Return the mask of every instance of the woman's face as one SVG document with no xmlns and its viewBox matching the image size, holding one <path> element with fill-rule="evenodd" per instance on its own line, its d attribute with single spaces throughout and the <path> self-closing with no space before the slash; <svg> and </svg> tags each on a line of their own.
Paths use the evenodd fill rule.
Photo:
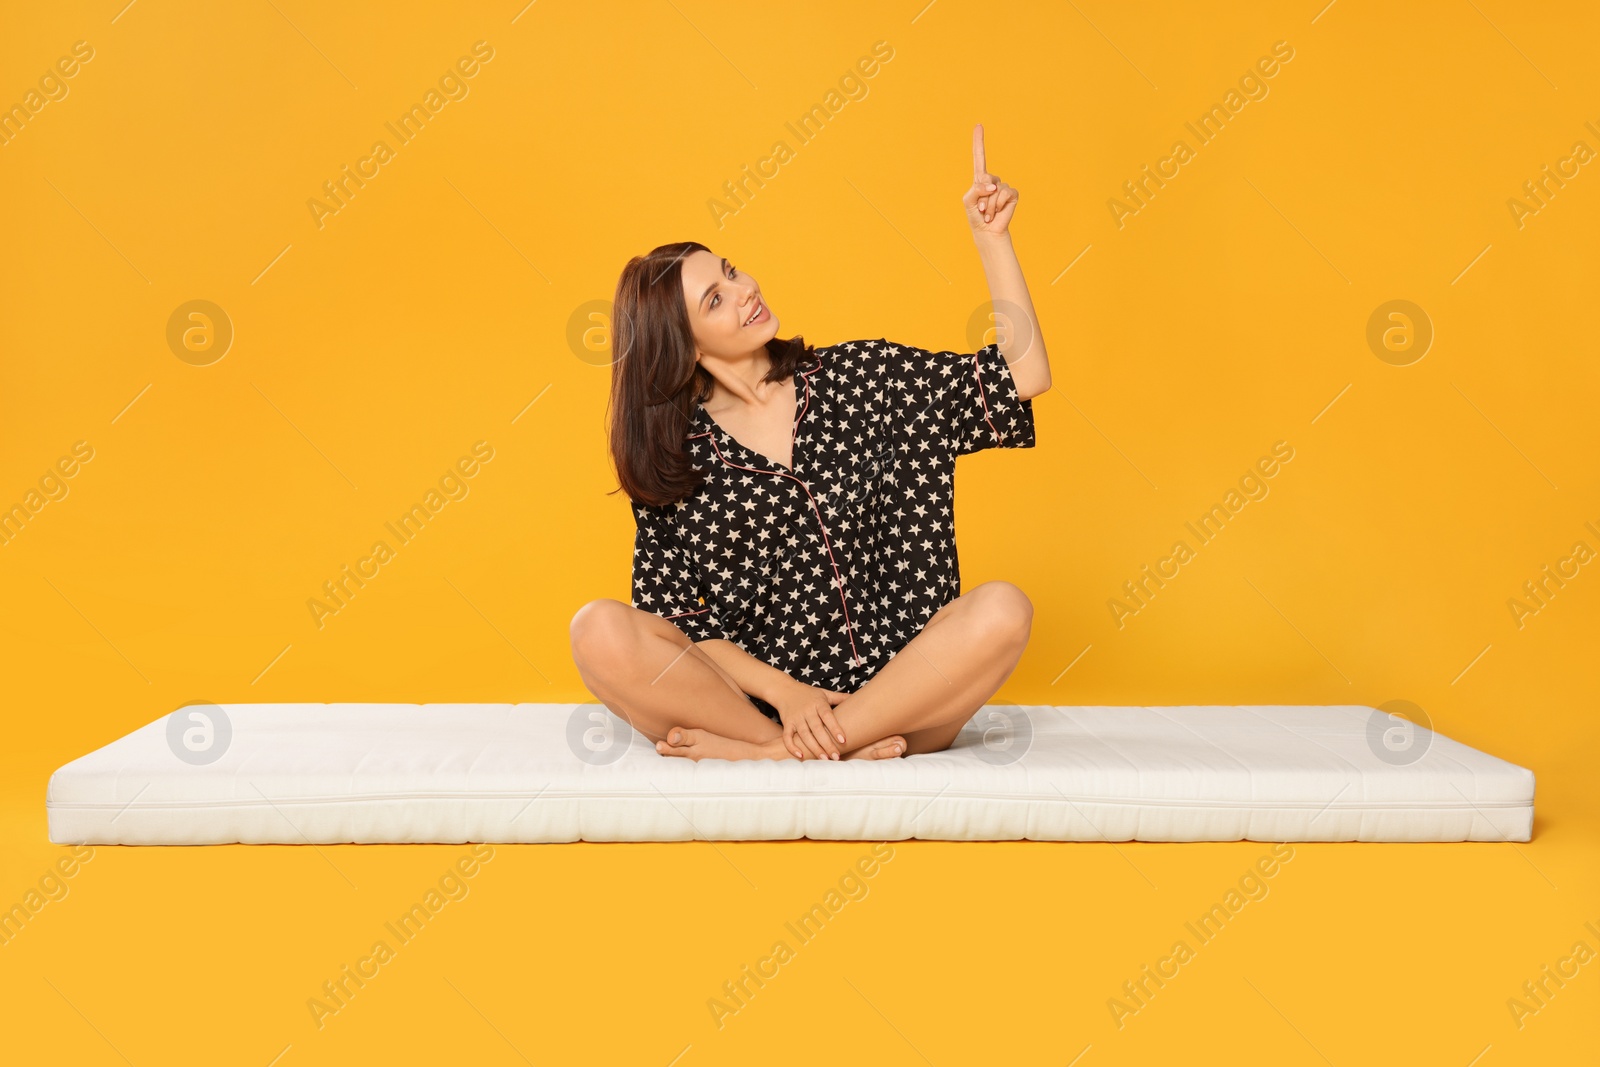
<svg viewBox="0 0 1600 1067">
<path fill-rule="evenodd" d="M 701 355 L 719 358 L 738 358 L 747 356 L 777 335 L 778 319 L 766 306 L 756 280 L 723 258 L 706 251 L 695 251 L 683 260 L 681 272 L 685 302 L 696 345 Z"/>
</svg>

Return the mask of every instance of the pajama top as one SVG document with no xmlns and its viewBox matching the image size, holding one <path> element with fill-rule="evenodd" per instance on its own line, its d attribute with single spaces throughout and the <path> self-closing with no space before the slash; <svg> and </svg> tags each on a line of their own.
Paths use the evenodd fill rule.
<svg viewBox="0 0 1600 1067">
<path fill-rule="evenodd" d="M 722 638 L 807 685 L 854 693 L 918 633 L 935 612 L 961 594 L 953 510 L 955 457 L 989 448 L 1027 448 L 1036 445 L 1031 399 L 1019 399 L 1004 358 L 992 343 L 974 353 L 934 352 L 877 338 L 814 348 L 814 360 L 797 368 L 792 467 L 783 466 L 739 444 L 696 404 L 683 444 L 693 465 L 708 472 L 703 485 L 688 499 L 659 507 L 632 503 L 637 525 L 632 576 L 633 606 L 669 619 L 694 641 Z"/>
</svg>

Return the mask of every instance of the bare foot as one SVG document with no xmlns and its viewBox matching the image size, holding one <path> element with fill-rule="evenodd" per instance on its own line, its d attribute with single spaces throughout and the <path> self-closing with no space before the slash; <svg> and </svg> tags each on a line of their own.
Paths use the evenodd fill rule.
<svg viewBox="0 0 1600 1067">
<path fill-rule="evenodd" d="M 897 758 L 904 754 L 907 746 L 902 735 L 891 735 L 872 743 L 842 754 L 841 758 L 845 760 L 854 759 L 882 759 Z"/>
<path fill-rule="evenodd" d="M 656 751 L 665 756 L 682 756 L 696 761 L 703 759 L 743 760 L 748 759 L 794 759 L 793 755 L 784 747 L 781 736 L 765 743 L 748 742 L 722 736 L 702 728 L 673 727 L 667 732 L 666 740 L 656 742 Z"/>
</svg>

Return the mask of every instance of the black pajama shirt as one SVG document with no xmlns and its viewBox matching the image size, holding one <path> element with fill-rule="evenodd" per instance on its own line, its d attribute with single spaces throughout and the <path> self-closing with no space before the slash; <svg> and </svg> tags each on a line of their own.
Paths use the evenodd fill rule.
<svg viewBox="0 0 1600 1067">
<path fill-rule="evenodd" d="M 935 612 L 961 594 L 953 509 L 955 458 L 989 448 L 1027 448 L 1036 445 L 1032 401 L 1019 399 L 1005 360 L 992 343 L 974 353 L 934 352 L 877 338 L 815 348 L 812 363 L 797 368 L 792 467 L 783 466 L 739 444 L 696 404 L 684 444 L 694 466 L 708 473 L 703 485 L 687 500 L 659 507 L 633 503 L 636 526 L 631 592 L 635 607 L 668 618 L 693 640 L 723 639 L 807 685 L 854 693 L 917 634 Z"/>
</svg>

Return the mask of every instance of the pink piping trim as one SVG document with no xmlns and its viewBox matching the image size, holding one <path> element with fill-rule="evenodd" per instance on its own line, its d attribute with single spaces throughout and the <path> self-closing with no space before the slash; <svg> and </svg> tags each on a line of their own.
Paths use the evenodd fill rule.
<svg viewBox="0 0 1600 1067">
<path fill-rule="evenodd" d="M 708 437 L 717 456 L 727 466 L 762 473 L 775 474 L 796 481 L 806 493 L 811 503 L 824 539 L 825 549 L 829 555 L 830 565 L 835 575 L 845 619 L 847 634 L 851 644 L 854 665 L 859 666 L 863 663 L 855 644 L 843 579 L 831 550 L 831 542 L 821 515 L 814 498 L 803 480 L 782 471 L 768 470 L 732 463 L 721 453 L 713 431 L 708 431 L 690 437 Z M 807 380 L 807 404 L 809 404 L 809 380 Z"/>
<path fill-rule="evenodd" d="M 811 397 L 811 390 L 808 375 L 821 368 L 821 359 L 819 355 L 814 366 L 809 370 L 795 372 L 805 377 L 805 402 L 800 412 L 796 417 L 791 438 L 791 444 L 797 438 L 798 428 L 808 408 Z M 791 468 L 793 460 L 793 455 L 791 455 Z"/>
<path fill-rule="evenodd" d="M 854 628 L 850 624 L 850 603 L 844 596 L 844 576 L 839 573 L 839 561 L 833 558 L 833 545 L 828 539 L 828 527 L 822 522 L 822 511 L 817 506 L 817 501 L 806 484 L 793 475 L 778 471 L 763 470 L 759 467 L 747 467 L 741 463 L 735 463 L 722 454 L 722 449 L 718 448 L 716 436 L 709 431 L 694 436 L 711 438 L 711 447 L 717 452 L 717 458 L 729 466 L 744 471 L 754 471 L 758 474 L 775 474 L 782 478 L 788 478 L 805 490 L 807 500 L 811 501 L 811 510 L 817 515 L 817 527 L 822 530 L 822 547 L 828 551 L 828 565 L 833 568 L 833 578 L 839 589 L 839 605 L 844 608 L 844 632 L 850 639 L 850 655 L 855 658 L 855 666 L 862 665 L 861 653 L 856 650 L 856 637 Z"/>
<path fill-rule="evenodd" d="M 973 357 L 975 362 L 975 373 L 980 389 L 980 399 L 983 404 L 985 420 L 995 437 L 996 444 L 1000 444 L 1002 440 L 1001 436 L 995 429 L 990 418 L 984 389 L 981 377 L 981 360 L 976 352 Z"/>
</svg>

